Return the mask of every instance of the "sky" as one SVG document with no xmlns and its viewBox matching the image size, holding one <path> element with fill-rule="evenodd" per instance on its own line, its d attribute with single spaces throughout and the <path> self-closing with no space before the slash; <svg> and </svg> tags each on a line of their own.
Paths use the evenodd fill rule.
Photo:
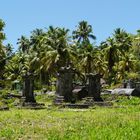
<svg viewBox="0 0 140 140">
<path fill-rule="evenodd" d="M 105 39 L 112 35 L 114 30 L 119 27 L 127 31 L 127 32 L 135 34 L 138 29 L 140 29 L 140 0 L 0 0 L 0 17 L 6 24 L 4 31 L 6 35 L 6 40 L 3 44 L 11 43 L 16 51 L 17 47 L 17 39 L 21 37 L 21 35 L 26 35 L 24 36 L 30 37 L 31 31 L 37 28 L 48 28 L 50 25 L 68 28 L 72 31 L 76 29 L 76 26 L 80 21 L 85 20 L 93 27 L 93 34 L 97 37 L 96 44 L 98 45 L 101 41 L 105 41 Z"/>
</svg>

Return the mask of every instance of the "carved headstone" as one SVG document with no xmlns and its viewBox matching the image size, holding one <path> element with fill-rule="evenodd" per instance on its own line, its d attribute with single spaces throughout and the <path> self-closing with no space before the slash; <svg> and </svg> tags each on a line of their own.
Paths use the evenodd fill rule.
<svg viewBox="0 0 140 140">
<path fill-rule="evenodd" d="M 90 97 L 94 97 L 92 98 L 96 101 L 102 101 L 102 100 L 100 96 L 100 91 L 101 87 L 100 82 L 100 75 L 98 74 L 91 74 L 93 73 L 87 75 L 88 79 L 88 96 Z"/>
<path fill-rule="evenodd" d="M 33 90 L 34 92 L 34 78 L 33 74 L 29 73 L 28 73 L 24 75 L 23 78 L 23 89 L 22 96 L 25 97 L 25 102 L 37 102 L 35 100 Z"/>
<path fill-rule="evenodd" d="M 64 100 L 66 101 L 70 101 L 72 100 L 72 96 L 73 84 L 74 70 L 70 67 L 61 67 L 61 68 L 58 73 L 58 78 L 57 83 L 56 94 L 60 96 L 64 96 Z"/>
</svg>

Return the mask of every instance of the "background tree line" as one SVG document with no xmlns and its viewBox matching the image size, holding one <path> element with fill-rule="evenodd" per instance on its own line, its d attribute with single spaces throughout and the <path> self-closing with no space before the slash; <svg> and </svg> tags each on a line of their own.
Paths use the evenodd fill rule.
<svg viewBox="0 0 140 140">
<path fill-rule="evenodd" d="M 47 30 L 40 29 L 36 29 L 32 31 L 30 37 L 21 36 L 18 40 L 18 50 L 15 52 L 13 52 L 12 45 L 3 45 L 3 41 L 5 40 L 5 35 L 3 31 L 5 24 L 1 19 L 0 22 L 0 81 L 0 85 L 5 87 L 15 80 L 23 81 L 22 77 L 27 73 L 31 73 L 35 75 L 35 85 L 36 89 L 42 88 L 42 85 L 50 86 L 51 82 L 55 80 L 58 71 L 61 67 L 70 65 L 76 69 L 78 75 L 75 79 L 76 83 L 80 81 L 84 83 L 86 80 L 86 73 L 99 73 L 108 85 L 117 84 L 121 82 L 125 79 L 139 79 L 140 63 L 140 30 L 137 31 L 137 34 L 131 34 L 120 28 L 115 29 L 112 36 L 108 37 L 105 41 L 101 42 L 99 46 L 95 45 L 96 36 L 94 35 L 92 27 L 87 21 L 80 21 L 71 35 L 68 29 L 57 27 L 49 26 Z"/>
</svg>

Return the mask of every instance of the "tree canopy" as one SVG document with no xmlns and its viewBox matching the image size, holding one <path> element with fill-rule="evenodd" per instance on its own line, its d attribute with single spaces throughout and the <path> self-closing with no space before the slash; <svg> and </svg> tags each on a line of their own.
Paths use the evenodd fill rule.
<svg viewBox="0 0 140 140">
<path fill-rule="evenodd" d="M 18 79 L 18 80 L 22 80 L 22 75 L 28 72 L 34 73 L 36 76 L 36 82 L 42 84 L 49 84 L 51 80 L 56 78 L 57 73 L 60 68 L 66 66 L 70 66 L 74 67 L 79 74 L 86 76 L 87 73 L 98 73 L 105 79 L 108 84 L 115 84 L 120 82 L 125 79 L 130 78 L 130 77 L 135 79 L 139 78 L 140 61 L 140 54 L 139 50 L 140 44 L 140 34 L 139 29 L 136 35 L 128 33 L 124 30 L 120 28 L 115 29 L 112 35 L 105 40 L 101 42 L 99 46 L 95 45 L 96 36 L 93 33 L 93 29 L 91 25 L 87 21 L 83 21 L 79 22 L 74 31 L 70 35 L 69 29 L 57 27 L 49 26 L 47 30 L 43 29 L 36 29 L 32 31 L 30 37 L 27 37 L 23 35 L 18 39 L 17 43 L 19 47 L 17 51 L 15 52 L 12 51 L 12 45 L 8 44 L 4 46 L 2 41 L 5 39 L 5 35 L 3 31 L 5 24 L 1 19 L 0 22 L 0 67 L 1 65 L 0 74 L 0 79 L 4 79 L 10 81 Z"/>
</svg>

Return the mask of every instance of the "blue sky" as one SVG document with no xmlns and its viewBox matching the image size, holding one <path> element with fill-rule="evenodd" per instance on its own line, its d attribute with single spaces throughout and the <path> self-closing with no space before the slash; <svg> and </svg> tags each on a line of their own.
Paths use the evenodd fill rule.
<svg viewBox="0 0 140 140">
<path fill-rule="evenodd" d="M 131 33 L 136 33 L 136 29 L 140 29 L 140 0 L 1 0 L 0 5 L 1 3 L 0 14 L 0 18 L 4 20 L 6 24 L 4 31 L 6 34 L 7 40 L 4 42 L 13 44 L 14 48 L 17 49 L 16 43 L 18 38 L 22 35 L 29 36 L 31 31 L 36 28 L 44 28 L 50 25 L 63 27 L 68 28 L 71 30 L 74 30 L 79 21 L 84 20 L 88 21 L 88 23 L 92 25 L 93 31 L 97 38 L 96 42 L 98 44 L 112 34 L 114 29 L 120 27 Z"/>
</svg>

